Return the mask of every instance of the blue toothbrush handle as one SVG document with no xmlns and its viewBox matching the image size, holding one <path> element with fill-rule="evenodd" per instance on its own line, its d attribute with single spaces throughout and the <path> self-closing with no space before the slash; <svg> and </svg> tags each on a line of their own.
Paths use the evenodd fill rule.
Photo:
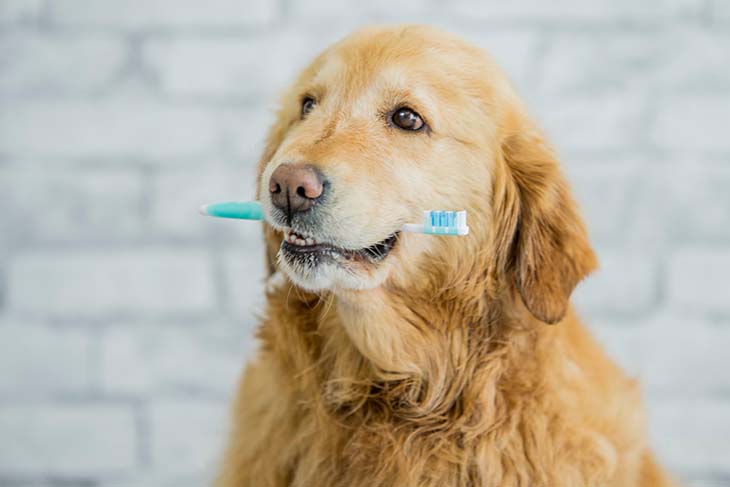
<svg viewBox="0 0 730 487">
<path fill-rule="evenodd" d="M 264 220 L 264 215 L 260 203 L 256 201 L 248 202 L 224 202 L 205 205 L 200 208 L 200 213 L 204 215 L 216 217 L 249 220 Z"/>
</svg>

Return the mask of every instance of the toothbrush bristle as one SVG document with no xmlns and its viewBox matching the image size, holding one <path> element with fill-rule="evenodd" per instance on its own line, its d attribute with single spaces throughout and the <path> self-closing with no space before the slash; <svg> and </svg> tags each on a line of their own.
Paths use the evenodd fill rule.
<svg viewBox="0 0 730 487">
<path fill-rule="evenodd" d="M 403 228 L 405 231 L 437 235 L 452 235 L 463 236 L 469 234 L 469 228 L 467 225 L 467 218 L 466 211 L 462 210 L 458 211 L 430 210 L 426 210 L 422 212 L 422 224 L 405 224 Z"/>
<path fill-rule="evenodd" d="M 465 226 L 466 224 L 466 211 L 455 211 L 433 210 L 431 211 L 424 211 L 424 226 L 442 228 L 449 228 Z"/>
</svg>

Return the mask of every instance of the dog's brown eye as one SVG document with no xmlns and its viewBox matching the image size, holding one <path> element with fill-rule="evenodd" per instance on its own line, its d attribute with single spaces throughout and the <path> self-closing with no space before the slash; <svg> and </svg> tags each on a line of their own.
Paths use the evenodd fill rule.
<svg viewBox="0 0 730 487">
<path fill-rule="evenodd" d="M 392 122 L 398 127 L 404 130 L 417 131 L 424 127 L 425 124 L 422 118 L 414 111 L 408 108 L 398 108 L 393 114 L 391 118 Z"/>
<path fill-rule="evenodd" d="M 316 103 L 314 99 L 310 97 L 306 97 L 302 99 L 301 112 L 301 117 L 303 118 L 309 113 L 313 110 L 316 105 Z"/>
</svg>

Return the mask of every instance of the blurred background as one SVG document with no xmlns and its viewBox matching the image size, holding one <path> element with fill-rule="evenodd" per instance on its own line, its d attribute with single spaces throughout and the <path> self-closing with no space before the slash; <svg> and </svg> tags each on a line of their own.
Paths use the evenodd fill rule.
<svg viewBox="0 0 730 487">
<path fill-rule="evenodd" d="M 206 486 L 225 440 L 227 407 L 243 364 L 255 348 L 253 333 L 262 296 L 263 262 L 258 225 L 201 218 L 196 207 L 210 201 L 252 197 L 255 165 L 279 90 L 316 52 L 360 25 L 377 22 L 425 22 L 443 26 L 490 50 L 508 73 L 559 151 L 584 213 L 604 268 L 579 287 L 574 298 L 585 319 L 616 359 L 645 385 L 653 444 L 663 462 L 691 486 L 730 485 L 730 17 L 730 2 L 723 0 L 474 0 L 336 1 L 307 0 L 0 0 L 0 485 L 16 487 Z"/>
</svg>

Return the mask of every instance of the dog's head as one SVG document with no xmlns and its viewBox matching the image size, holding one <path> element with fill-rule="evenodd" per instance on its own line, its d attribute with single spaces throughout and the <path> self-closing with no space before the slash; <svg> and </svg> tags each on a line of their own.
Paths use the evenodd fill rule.
<svg viewBox="0 0 730 487">
<path fill-rule="evenodd" d="M 514 287 L 531 313 L 545 322 L 557 322 L 564 314 L 572 288 L 596 265 L 582 224 L 553 154 L 527 116 L 506 78 L 485 53 L 455 37 L 427 26 L 364 29 L 329 48 L 312 62 L 286 94 L 259 167 L 259 195 L 268 222 L 267 235 L 270 255 L 297 286 L 313 291 L 351 292 L 396 283 L 401 286 L 456 267 L 473 275 L 490 274 Z M 399 232 L 404 223 L 420 221 L 423 209 L 467 210 L 471 232 L 468 237 L 439 237 Z M 490 270 L 474 268 L 476 262 L 487 262 Z"/>
</svg>

